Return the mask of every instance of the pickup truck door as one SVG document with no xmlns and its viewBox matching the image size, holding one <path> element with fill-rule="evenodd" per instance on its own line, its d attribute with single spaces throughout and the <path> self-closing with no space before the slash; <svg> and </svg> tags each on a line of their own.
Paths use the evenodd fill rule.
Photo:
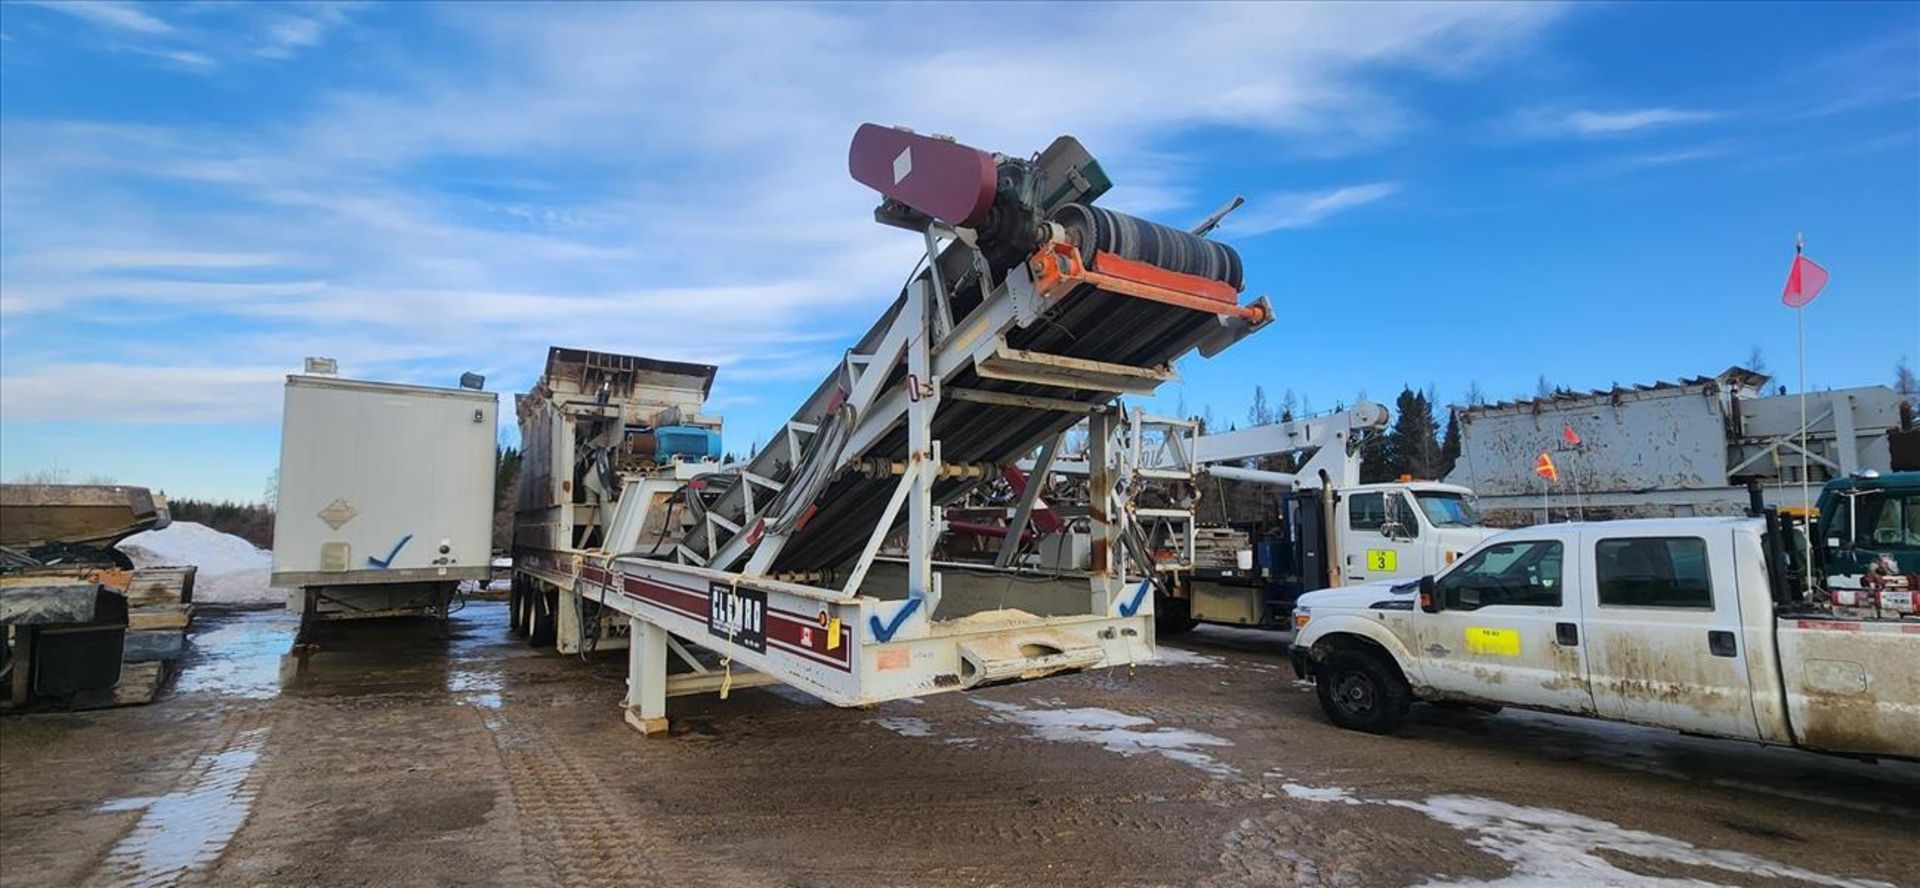
<svg viewBox="0 0 1920 888">
<path fill-rule="evenodd" d="M 1423 564 L 1420 536 L 1421 526 L 1416 508 L 1404 492 L 1396 490 L 1352 492 L 1343 498 L 1341 511 L 1345 514 L 1345 533 L 1341 547 L 1343 576 L 1348 583 L 1370 582 L 1406 576 L 1417 577 L 1428 573 Z"/>
<path fill-rule="evenodd" d="M 1586 536 L 1593 564 L 1590 582 L 1583 584 L 1590 682 L 1599 716 L 1720 736 L 1759 740 L 1745 653 L 1731 535 L 1639 534 L 1604 531 L 1604 526 Z"/>
<path fill-rule="evenodd" d="M 1417 658 L 1425 685 L 1440 697 L 1463 697 L 1584 714 L 1593 712 L 1593 701 L 1587 687 L 1579 629 L 1579 598 L 1570 579 L 1578 575 L 1578 552 L 1571 539 L 1544 538 L 1505 541 L 1482 546 L 1436 580 L 1435 593 L 1445 604 L 1438 613 L 1412 613 Z"/>
</svg>

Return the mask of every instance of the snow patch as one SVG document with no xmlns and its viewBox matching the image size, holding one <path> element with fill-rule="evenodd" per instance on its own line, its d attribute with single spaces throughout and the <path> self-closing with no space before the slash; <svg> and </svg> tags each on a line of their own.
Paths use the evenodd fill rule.
<svg viewBox="0 0 1920 888">
<path fill-rule="evenodd" d="M 1195 731 L 1165 727 L 1146 730 L 1155 723 L 1151 719 L 1101 708 L 1031 709 L 1019 705 L 971 697 L 972 702 L 993 711 L 998 719 L 1028 728 L 1032 736 L 1048 741 L 1090 743 L 1125 756 L 1155 754 L 1199 769 L 1217 777 L 1235 776 L 1237 771 L 1196 748 L 1232 746 L 1231 742 L 1223 738 Z"/>
<path fill-rule="evenodd" d="M 117 545 L 139 567 L 192 565 L 197 567 L 193 596 L 193 603 L 233 603 L 238 604 L 277 603 L 283 599 L 269 588 L 273 555 L 240 537 L 220 532 L 195 522 L 174 522 L 162 529 L 146 531 L 128 537 Z"/>
<path fill-rule="evenodd" d="M 1361 800 L 1354 797 L 1348 789 L 1336 787 L 1314 787 L 1296 783 L 1287 783 L 1282 786 L 1283 793 L 1292 798 L 1318 802 L 1334 802 L 1355 805 L 1364 804 Z"/>
<path fill-rule="evenodd" d="M 1193 666 L 1211 668 L 1228 668 L 1226 663 L 1217 657 L 1201 654 L 1183 649 L 1165 646 L 1160 646 L 1155 651 L 1153 659 L 1137 664 L 1141 666 Z"/>
<path fill-rule="evenodd" d="M 1688 842 L 1557 809 L 1522 806 L 1482 797 L 1458 795 L 1433 796 L 1422 801 L 1356 798 L 1346 789 L 1288 783 L 1281 788 L 1290 798 L 1355 805 L 1378 804 L 1412 810 L 1473 836 L 1468 843 L 1513 865 L 1509 875 L 1489 881 L 1432 880 L 1428 886 L 1502 886 L 1506 888 L 1533 888 L 1537 886 L 1699 886 L 1700 880 L 1640 874 L 1614 865 L 1601 852 L 1678 865 L 1715 868 L 1743 875 L 1843 888 L 1893 888 L 1889 883 L 1844 878 L 1810 871 L 1746 853 L 1702 848 Z"/>
<path fill-rule="evenodd" d="M 871 724 L 875 724 L 902 736 L 920 738 L 931 737 L 934 733 L 930 725 L 925 719 L 910 717 L 887 717 L 866 720 Z"/>
</svg>

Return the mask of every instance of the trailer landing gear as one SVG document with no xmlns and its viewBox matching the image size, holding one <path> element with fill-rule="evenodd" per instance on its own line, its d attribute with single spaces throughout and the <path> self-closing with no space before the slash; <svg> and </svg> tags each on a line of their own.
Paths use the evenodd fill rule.
<svg viewBox="0 0 1920 888">
<path fill-rule="evenodd" d="M 663 628 L 635 617 L 629 617 L 630 637 L 628 691 L 624 704 L 626 722 L 647 737 L 664 737 L 669 732 L 665 706 L 667 687 L 669 636 Z"/>
</svg>

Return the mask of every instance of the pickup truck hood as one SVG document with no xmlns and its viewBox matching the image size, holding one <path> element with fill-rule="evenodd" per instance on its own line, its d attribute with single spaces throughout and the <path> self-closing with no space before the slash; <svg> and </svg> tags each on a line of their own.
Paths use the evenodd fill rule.
<svg viewBox="0 0 1920 888">
<path fill-rule="evenodd" d="M 1297 603 L 1316 612 L 1322 609 L 1346 609 L 1365 610 L 1378 601 L 1399 598 L 1411 600 L 1418 592 L 1418 581 L 1401 578 L 1325 589 L 1304 594 Z"/>
</svg>

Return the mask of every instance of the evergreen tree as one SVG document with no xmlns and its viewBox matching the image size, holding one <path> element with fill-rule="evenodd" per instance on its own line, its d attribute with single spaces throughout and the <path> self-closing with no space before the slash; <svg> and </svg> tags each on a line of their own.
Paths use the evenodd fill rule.
<svg viewBox="0 0 1920 888">
<path fill-rule="evenodd" d="M 1396 399 L 1394 424 L 1376 445 L 1362 451 L 1361 480 L 1368 483 L 1396 480 L 1402 474 L 1421 479 L 1434 479 L 1441 473 L 1441 448 L 1438 438 L 1438 429 L 1432 413 L 1432 405 L 1426 394 L 1406 386 Z"/>
<path fill-rule="evenodd" d="M 1457 411 L 1450 409 L 1440 449 L 1440 461 L 1437 468 L 1436 479 L 1442 479 L 1451 472 L 1460 457 L 1462 445 Z"/>
<path fill-rule="evenodd" d="M 1904 431 L 1912 431 L 1916 426 L 1916 412 L 1920 412 L 1920 383 L 1903 356 L 1895 366 L 1895 389 L 1901 399 L 1898 406 L 1899 428 Z"/>
<path fill-rule="evenodd" d="M 1262 386 L 1256 385 L 1252 404 L 1249 409 L 1248 416 L 1249 424 L 1255 426 L 1268 424 L 1274 422 L 1274 415 Z"/>
<path fill-rule="evenodd" d="M 492 546 L 495 551 L 511 550 L 517 501 L 516 488 L 522 465 L 522 454 L 518 448 L 499 442 L 496 446 L 495 500 L 492 533 Z"/>
</svg>

